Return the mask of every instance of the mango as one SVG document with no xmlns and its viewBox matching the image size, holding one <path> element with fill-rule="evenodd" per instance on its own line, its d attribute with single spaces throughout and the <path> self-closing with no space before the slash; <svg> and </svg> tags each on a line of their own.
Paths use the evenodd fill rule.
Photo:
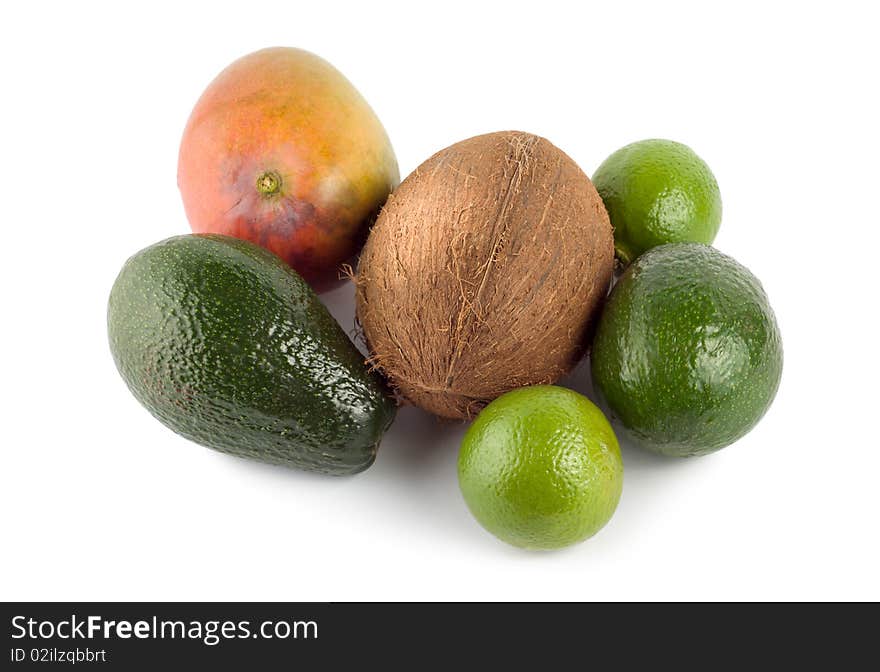
<svg viewBox="0 0 880 672">
<path fill-rule="evenodd" d="M 368 103 L 345 77 L 325 60 L 302 49 L 278 47 L 258 51 L 233 62 L 214 79 L 198 100 L 185 127 L 179 153 L 178 184 L 192 232 L 225 234 L 254 242 L 281 257 L 318 290 L 328 289 L 341 281 L 341 267 L 359 252 L 370 226 L 390 193 L 399 183 L 399 169 L 388 135 Z"/>
</svg>

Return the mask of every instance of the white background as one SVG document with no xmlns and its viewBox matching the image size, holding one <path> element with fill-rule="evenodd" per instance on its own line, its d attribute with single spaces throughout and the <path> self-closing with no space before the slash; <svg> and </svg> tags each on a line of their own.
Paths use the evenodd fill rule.
<svg viewBox="0 0 880 672">
<path fill-rule="evenodd" d="M 870 3 L 714 3 L 352 3 L 288 2 L 133 4 L 40 3 L 34 11 L 4 6 L 0 20 L 3 328 L 0 598 L 123 600 L 428 600 L 880 599 L 877 283 L 880 52 Z M 595 538 L 557 553 L 530 553 L 506 546 L 481 529 L 465 508 L 454 469 L 463 426 L 443 424 L 415 409 L 402 409 L 371 470 L 350 479 L 322 477 L 227 457 L 178 438 L 137 404 L 112 365 L 105 332 L 106 296 L 126 257 L 165 237 L 189 231 L 175 183 L 178 142 L 191 107 L 207 83 L 234 58 L 272 44 L 304 47 L 325 57 L 353 81 L 384 121 L 405 176 L 435 150 L 478 133 L 515 128 L 545 135 L 591 173 L 610 152 L 631 141 L 658 136 L 688 143 L 712 166 L 722 191 L 725 216 L 715 245 L 747 266 L 761 279 L 776 311 L 785 343 L 785 369 L 777 400 L 759 427 L 735 445 L 701 460 L 662 459 L 624 445 L 625 488 L 617 514 Z M 346 328 L 353 327 L 352 290 L 349 286 L 323 297 Z M 588 392 L 583 366 L 566 384 Z"/>
</svg>

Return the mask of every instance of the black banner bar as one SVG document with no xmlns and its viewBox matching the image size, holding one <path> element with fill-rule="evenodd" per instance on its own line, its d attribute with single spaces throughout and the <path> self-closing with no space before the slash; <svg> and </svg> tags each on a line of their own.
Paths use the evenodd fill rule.
<svg viewBox="0 0 880 672">
<path fill-rule="evenodd" d="M 720 662 L 765 666 L 774 660 L 788 668 L 794 660 L 834 662 L 832 669 L 849 669 L 844 663 L 873 664 L 879 612 L 877 605 L 743 604 L 638 604 L 282 603 L 6 603 L 1 606 L 6 645 L 0 668 L 9 670 L 72 666 L 76 669 L 203 669 L 212 665 L 241 670 L 288 670 L 305 663 L 316 669 L 338 669 L 344 664 L 404 662 L 409 668 L 434 667 L 442 660 L 458 669 L 473 669 L 473 655 L 499 664 L 510 660 L 518 668 L 528 662 L 543 670 L 561 663 L 561 657 L 587 668 L 600 661 L 628 667 L 646 655 L 657 664 L 700 663 L 712 670 Z"/>
</svg>

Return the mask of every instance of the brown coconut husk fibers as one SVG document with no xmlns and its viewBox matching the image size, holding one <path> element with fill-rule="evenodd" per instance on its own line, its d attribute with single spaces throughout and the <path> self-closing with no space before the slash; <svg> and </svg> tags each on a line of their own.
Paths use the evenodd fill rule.
<svg viewBox="0 0 880 672">
<path fill-rule="evenodd" d="M 584 352 L 593 319 L 609 288 L 613 267 L 613 238 L 609 217 L 592 183 L 571 158 L 542 137 L 520 132 L 499 132 L 471 138 L 436 153 L 411 174 L 390 197 L 372 230 L 362 253 L 356 280 L 357 315 L 375 367 L 381 371 L 401 398 L 445 418 L 469 418 L 502 393 L 521 386 L 555 382 L 575 365 Z"/>
</svg>

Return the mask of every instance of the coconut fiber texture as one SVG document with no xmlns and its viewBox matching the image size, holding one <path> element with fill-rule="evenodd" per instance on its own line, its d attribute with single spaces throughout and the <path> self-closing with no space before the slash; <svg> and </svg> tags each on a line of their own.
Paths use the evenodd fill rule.
<svg viewBox="0 0 880 672">
<path fill-rule="evenodd" d="M 502 393 L 526 385 L 552 383 L 570 370 L 583 354 L 593 320 L 607 292 L 613 269 L 613 237 L 608 215 L 592 183 L 571 158 L 542 137 L 520 132 L 499 132 L 467 139 L 435 154 L 414 171 L 392 195 L 379 216 L 361 256 L 357 279 L 357 315 L 373 361 L 402 399 L 445 418 L 469 418 Z"/>
</svg>

